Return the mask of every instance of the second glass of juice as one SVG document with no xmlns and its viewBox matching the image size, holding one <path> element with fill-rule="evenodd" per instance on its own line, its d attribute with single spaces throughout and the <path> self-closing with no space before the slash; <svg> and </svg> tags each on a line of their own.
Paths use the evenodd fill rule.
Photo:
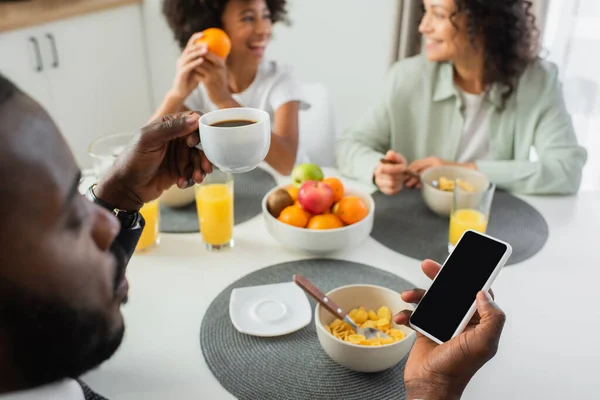
<svg viewBox="0 0 600 400">
<path fill-rule="evenodd" d="M 160 239 L 160 211 L 159 200 L 157 199 L 145 204 L 140 210 L 140 212 L 145 221 L 145 225 L 136 247 L 136 251 L 141 251 L 154 248 L 158 246 Z"/>
<path fill-rule="evenodd" d="M 215 169 L 212 173 L 206 176 L 204 180 L 201 184 L 196 186 L 195 192 L 197 209 L 201 234 L 206 247 L 210 251 L 219 251 L 233 247 L 234 205 L 233 199 L 234 193 L 233 179 L 231 174 Z"/>
<path fill-rule="evenodd" d="M 485 190 L 478 192 L 471 192 L 466 190 L 455 184 L 449 230 L 448 252 L 452 252 L 454 248 L 465 231 L 470 229 L 482 233 L 486 233 L 493 197 L 495 190 L 495 186 L 491 182 Z"/>
</svg>

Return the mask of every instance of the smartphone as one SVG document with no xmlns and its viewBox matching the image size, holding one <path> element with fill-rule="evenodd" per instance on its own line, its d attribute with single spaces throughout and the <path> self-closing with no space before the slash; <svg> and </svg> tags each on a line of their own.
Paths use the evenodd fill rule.
<svg viewBox="0 0 600 400">
<path fill-rule="evenodd" d="M 476 311 L 476 294 L 482 290 L 488 290 L 498 274 L 509 258 L 512 252 L 512 247 L 507 243 L 487 235 L 467 229 L 446 261 L 412 314 L 409 323 L 411 327 L 439 344 L 446 342 L 462 332 Z"/>
</svg>

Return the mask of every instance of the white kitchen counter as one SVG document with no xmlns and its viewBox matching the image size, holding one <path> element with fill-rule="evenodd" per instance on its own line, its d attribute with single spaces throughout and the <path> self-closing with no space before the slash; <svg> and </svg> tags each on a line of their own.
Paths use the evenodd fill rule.
<svg viewBox="0 0 600 400">
<path fill-rule="evenodd" d="M 63 19 L 124 6 L 132 4 L 141 4 L 143 0 L 30 0 L 32 1 L 13 2 L 0 4 L 0 32 L 34 26 Z"/>
</svg>

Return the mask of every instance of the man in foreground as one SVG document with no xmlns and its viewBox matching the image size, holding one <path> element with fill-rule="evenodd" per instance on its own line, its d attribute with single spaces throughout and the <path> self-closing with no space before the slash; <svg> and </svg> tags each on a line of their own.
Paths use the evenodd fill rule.
<svg viewBox="0 0 600 400">
<path fill-rule="evenodd" d="M 124 323 L 120 308 L 127 297 L 126 265 L 134 249 L 144 224 L 138 212 L 142 205 L 159 197 L 163 191 L 175 184 L 181 188 L 201 182 L 205 174 L 213 171 L 210 162 L 194 147 L 198 142 L 198 114 L 186 113 L 165 117 L 145 127 L 119 158 L 109 173 L 84 196 L 79 195 L 80 172 L 64 140 L 45 111 L 34 101 L 0 76 L 0 213 L 0 399 L 80 400 L 101 398 L 75 379 L 110 358 L 120 345 L 124 332 Z M 420 336 L 411 354 L 405 372 L 409 398 L 437 399 L 458 398 L 474 373 L 495 354 L 505 317 L 490 298 L 480 293 L 477 306 L 482 319 L 475 318 L 473 327 L 457 338 L 440 347 Z M 405 301 L 417 302 L 423 294 L 419 290 L 402 294 Z M 436 276 L 438 265 L 425 262 L 423 268 L 428 277 Z M 396 316 L 397 323 L 406 323 L 408 314 L 402 313 Z"/>
</svg>

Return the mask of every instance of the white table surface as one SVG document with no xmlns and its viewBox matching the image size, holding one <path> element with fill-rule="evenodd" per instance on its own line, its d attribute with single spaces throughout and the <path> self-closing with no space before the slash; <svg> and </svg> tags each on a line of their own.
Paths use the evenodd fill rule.
<svg viewBox="0 0 600 400">
<path fill-rule="evenodd" d="M 586 192 L 574 197 L 530 197 L 524 198 L 542 213 L 550 227 L 550 237 L 545 247 L 531 259 L 504 269 L 493 286 L 498 302 L 508 316 L 498 355 L 476 375 L 465 392 L 463 399 L 583 399 L 600 398 L 600 388 L 597 382 L 600 339 L 600 193 Z M 199 234 L 162 234 L 160 247 L 147 254 L 134 255 L 129 265 L 130 301 L 123 309 L 127 328 L 124 342 L 114 357 L 82 378 L 95 390 L 111 399 L 121 400 L 186 399 L 234 399 L 214 378 L 203 358 L 199 338 L 201 321 L 212 300 L 229 285 L 244 275 L 270 265 L 312 256 L 283 249 L 267 232 L 260 215 L 251 220 L 235 227 L 235 250 L 223 253 L 210 253 L 204 250 Z M 368 264 L 394 273 L 422 287 L 428 284 L 419 267 L 420 261 L 395 253 L 369 238 L 359 247 L 338 252 L 329 256 Z M 346 181 L 349 186 L 371 190 L 368 186 Z M 326 170 L 327 175 L 336 175 L 334 170 Z M 277 177 L 282 184 L 288 179 Z"/>
</svg>

